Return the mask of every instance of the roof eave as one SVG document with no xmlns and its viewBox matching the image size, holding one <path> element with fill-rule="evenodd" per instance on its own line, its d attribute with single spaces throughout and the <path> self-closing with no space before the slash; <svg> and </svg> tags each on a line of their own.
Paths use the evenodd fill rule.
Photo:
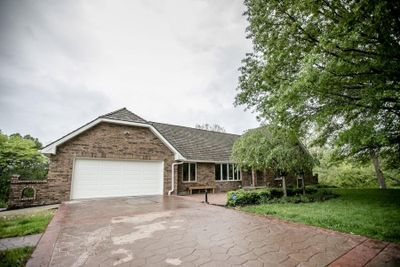
<svg viewBox="0 0 400 267">
<path fill-rule="evenodd" d="M 218 161 L 214 160 L 202 160 L 188 159 L 184 159 L 186 160 L 182 160 L 186 162 L 201 163 L 210 163 L 227 164 L 232 164 L 236 163 L 236 162 L 229 160 L 226 161 L 222 160 L 223 161 L 219 160 Z"/>
</svg>

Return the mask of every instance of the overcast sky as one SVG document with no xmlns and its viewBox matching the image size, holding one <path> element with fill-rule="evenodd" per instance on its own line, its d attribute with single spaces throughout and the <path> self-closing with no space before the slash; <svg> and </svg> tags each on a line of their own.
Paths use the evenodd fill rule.
<svg viewBox="0 0 400 267">
<path fill-rule="evenodd" d="M 244 130 L 258 125 L 255 114 L 233 105 L 238 80 L 240 61 L 251 48 L 251 42 L 245 38 L 246 19 L 241 15 L 245 9 L 241 0 L 207 1 L 196 0 L 166 1 L 151 0 L 135 1 L 90 0 L 86 1 L 2 1 L 0 3 L 0 129 L 7 134 L 15 132 L 32 135 L 47 143 L 71 131 L 102 114 L 125 107 L 147 120 L 190 126 L 200 123 L 218 123 L 229 132 L 240 133 Z"/>
</svg>

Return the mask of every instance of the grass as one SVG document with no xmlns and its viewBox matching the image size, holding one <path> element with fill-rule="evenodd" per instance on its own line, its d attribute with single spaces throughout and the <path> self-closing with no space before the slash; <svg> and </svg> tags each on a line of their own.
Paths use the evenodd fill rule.
<svg viewBox="0 0 400 267">
<path fill-rule="evenodd" d="M 352 233 L 382 240 L 400 243 L 400 189 L 394 189 L 381 190 L 377 189 L 333 189 L 332 191 L 340 195 L 338 198 L 332 199 L 324 202 L 304 203 L 297 204 L 289 203 L 265 204 L 241 207 L 241 210 L 264 215 L 271 215 L 286 220 L 317 226 L 343 232 Z"/>
<path fill-rule="evenodd" d="M 1 200 L 0 201 L 0 208 L 7 208 L 7 203 L 5 201 Z"/>
<path fill-rule="evenodd" d="M 0 266 L 9 267 L 14 267 L 25 266 L 26 263 L 33 251 L 34 247 L 23 247 L 21 248 L 12 249 L 1 251 L 0 252 Z"/>
<path fill-rule="evenodd" d="M 54 210 L 46 210 L 48 211 L 43 211 L 31 214 L 26 215 L 8 216 L 4 216 L 0 218 L 0 238 L 14 237 L 18 236 L 22 236 L 39 233 L 43 232 L 47 226 L 54 214 Z"/>
</svg>

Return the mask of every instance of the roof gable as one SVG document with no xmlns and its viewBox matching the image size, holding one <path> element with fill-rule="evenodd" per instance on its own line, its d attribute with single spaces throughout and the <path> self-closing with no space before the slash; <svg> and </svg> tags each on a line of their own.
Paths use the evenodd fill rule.
<svg viewBox="0 0 400 267">
<path fill-rule="evenodd" d="M 130 111 L 124 107 L 118 110 L 99 116 L 99 118 L 103 118 L 117 120 L 127 121 L 141 123 L 148 123 L 147 121 Z"/>
</svg>

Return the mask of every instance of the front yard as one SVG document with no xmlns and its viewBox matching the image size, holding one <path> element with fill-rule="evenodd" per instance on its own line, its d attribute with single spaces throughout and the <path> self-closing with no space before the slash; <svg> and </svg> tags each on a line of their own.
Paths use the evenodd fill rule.
<svg viewBox="0 0 400 267">
<path fill-rule="evenodd" d="M 7 249 L 9 250 L 0 251 L 0 266 L 14 267 L 25 266 L 26 263 L 32 253 L 34 249 L 34 247 L 21 247 L 23 248 Z"/>
<path fill-rule="evenodd" d="M 47 210 L 31 214 L 10 216 L 2 216 L 0 219 L 0 238 L 4 238 L 22 236 L 44 232 L 47 226 L 54 214 L 54 210 Z"/>
<path fill-rule="evenodd" d="M 304 203 L 286 203 L 266 204 L 246 206 L 240 208 L 241 210 L 268 216 L 274 216 L 286 220 L 317 226 L 343 232 L 352 233 L 382 240 L 400 243 L 400 189 L 394 189 L 380 190 L 378 189 L 332 189 L 333 192 L 339 194 L 339 197 L 322 202 Z"/>
<path fill-rule="evenodd" d="M 0 217 L 0 239 L 5 238 L 24 236 L 28 235 L 41 233 L 44 232 L 48 224 L 52 218 L 54 214 L 55 210 L 46 210 L 38 212 L 21 215 L 17 215 L 3 216 Z M 14 248 L 0 251 L 0 266 L 25 266 L 26 263 L 34 249 L 34 247 L 30 246 L 26 246 L 24 247 Z"/>
</svg>

